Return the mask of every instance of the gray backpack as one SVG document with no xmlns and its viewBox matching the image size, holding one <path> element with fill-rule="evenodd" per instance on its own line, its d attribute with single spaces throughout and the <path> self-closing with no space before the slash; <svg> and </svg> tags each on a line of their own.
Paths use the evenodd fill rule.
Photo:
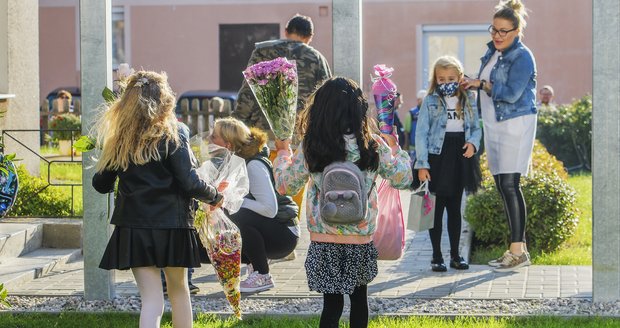
<svg viewBox="0 0 620 328">
<path fill-rule="evenodd" d="M 352 224 L 357 224 L 365 218 L 368 206 L 367 205 L 369 195 L 375 183 L 374 182 L 368 191 L 365 183 L 365 174 L 352 162 L 345 161 L 341 162 L 334 162 L 325 167 L 321 176 L 320 196 L 319 200 L 320 214 L 322 220 L 331 225 Z"/>
</svg>

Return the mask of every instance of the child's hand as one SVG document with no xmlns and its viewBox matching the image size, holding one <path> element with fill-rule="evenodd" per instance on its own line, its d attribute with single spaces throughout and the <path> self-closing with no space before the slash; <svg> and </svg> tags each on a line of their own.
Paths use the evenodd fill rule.
<svg viewBox="0 0 620 328">
<path fill-rule="evenodd" d="M 418 177 L 421 182 L 428 180 L 430 181 L 430 173 L 428 169 L 418 169 Z"/>
<path fill-rule="evenodd" d="M 209 209 L 211 212 L 217 209 L 217 208 L 221 208 L 221 207 L 223 204 L 224 197 L 222 196 L 220 200 L 217 204 L 213 205 L 209 205 Z"/>
<path fill-rule="evenodd" d="M 284 150 L 290 151 L 291 149 L 290 145 L 291 139 L 289 138 L 282 140 L 275 140 L 275 144 L 276 148 L 277 151 Z"/>
<path fill-rule="evenodd" d="M 466 149 L 465 153 L 462 155 L 466 158 L 470 158 L 474 155 L 475 151 L 475 147 L 470 143 L 466 143 L 463 147 L 463 149 Z"/>
<path fill-rule="evenodd" d="M 398 145 L 398 140 L 396 136 L 393 135 L 395 134 L 385 134 L 381 133 L 381 137 L 385 140 L 389 147 L 393 147 Z"/>
</svg>

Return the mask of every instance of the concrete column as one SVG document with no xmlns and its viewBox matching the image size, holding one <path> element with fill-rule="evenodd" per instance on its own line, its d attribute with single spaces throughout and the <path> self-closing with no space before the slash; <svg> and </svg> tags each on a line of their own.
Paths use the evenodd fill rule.
<svg viewBox="0 0 620 328">
<path fill-rule="evenodd" d="M 333 46 L 333 69 L 335 75 L 348 77 L 358 82 L 363 88 L 362 49 L 362 0 L 332 0 Z"/>
<path fill-rule="evenodd" d="M 593 144 L 593 210 L 593 298 L 595 302 L 612 301 L 620 300 L 620 36 L 620 2 L 616 0 L 593 0 Z"/>
<path fill-rule="evenodd" d="M 0 111 L 4 112 L 4 118 L 0 119 L 0 130 L 23 130 L 28 129 L 35 130 L 39 129 L 39 39 L 38 0 L 5 0 L 0 2 L 0 94 L 14 94 L 16 97 L 6 100 L 0 100 Z M 39 160 L 34 152 L 39 153 L 39 132 L 10 132 L 17 142 L 10 137 L 5 137 L 5 153 L 16 153 L 18 158 L 23 159 L 17 164 L 24 164 L 32 174 L 39 175 Z"/>
<path fill-rule="evenodd" d="M 80 0 L 80 28 L 81 76 L 82 118 L 82 131 L 85 135 L 91 127 L 95 118 L 97 108 L 103 101 L 101 93 L 105 86 L 112 87 L 111 20 L 111 0 Z M 108 214 L 112 203 L 110 195 L 105 196 L 98 193 L 93 189 L 91 183 L 94 173 L 92 156 L 84 155 L 83 160 L 83 188 L 84 210 L 83 222 L 84 236 L 83 240 L 84 250 L 84 280 L 85 298 L 90 300 L 97 299 L 110 299 L 114 297 L 114 271 L 101 270 L 98 266 L 110 235 L 110 228 Z"/>
</svg>

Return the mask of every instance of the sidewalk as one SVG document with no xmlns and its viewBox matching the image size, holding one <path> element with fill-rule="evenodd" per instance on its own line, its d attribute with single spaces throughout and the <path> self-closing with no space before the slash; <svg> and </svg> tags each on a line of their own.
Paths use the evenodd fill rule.
<svg viewBox="0 0 620 328">
<path fill-rule="evenodd" d="M 369 286 L 368 293 L 370 297 L 388 298 L 427 299 L 445 298 L 456 299 L 511 299 L 592 298 L 592 266 L 534 266 L 526 267 L 510 273 L 494 273 L 487 265 L 471 265 L 470 269 L 461 271 L 450 269 L 444 273 L 435 273 L 430 270 L 431 250 L 430 242 L 427 231 L 417 234 L 407 231 L 406 249 L 402 258 L 397 261 L 379 261 L 379 275 Z M 308 290 L 304 268 L 304 264 L 309 242 L 308 235 L 304 222 L 296 260 L 272 263 L 270 269 L 277 287 L 257 294 L 243 294 L 242 298 L 289 298 L 318 297 L 322 295 Z M 52 271 L 50 275 L 35 280 L 10 291 L 10 295 L 54 296 L 83 295 L 83 261 L 79 260 Z M 224 298 L 222 291 L 211 264 L 207 264 L 195 270 L 192 282 L 200 288 L 198 296 Z M 116 292 L 118 296 L 137 295 L 138 291 L 130 271 L 116 271 Z M 461 251 L 464 256 L 469 253 L 470 236 L 466 222 L 464 222 L 461 243 Z M 449 248 L 447 232 L 443 231 L 442 252 L 447 256 Z M 408 208 L 408 199 L 402 196 L 403 208 Z M 246 271 L 242 266 L 242 275 Z"/>
</svg>

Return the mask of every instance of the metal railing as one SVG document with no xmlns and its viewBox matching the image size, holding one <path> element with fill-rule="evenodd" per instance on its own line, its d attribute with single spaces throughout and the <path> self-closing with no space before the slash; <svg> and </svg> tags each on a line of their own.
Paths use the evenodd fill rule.
<svg viewBox="0 0 620 328">
<path fill-rule="evenodd" d="M 82 166 L 82 160 L 75 155 L 73 148 L 74 138 L 82 131 L 76 130 L 27 129 L 14 129 L 10 130 L 2 130 L 2 139 L 5 143 L 10 140 L 16 143 L 45 163 L 47 172 L 46 184 L 34 192 L 34 194 L 39 194 L 51 186 L 56 187 L 63 187 L 70 188 L 71 192 L 71 205 L 70 216 L 55 216 L 58 217 L 82 217 L 76 215 L 75 206 L 75 188 L 83 185 L 82 183 L 68 182 L 63 181 L 61 182 L 52 179 L 52 165 L 57 164 L 73 164 Z M 26 144 L 23 140 L 20 140 L 18 134 L 23 133 L 33 133 L 35 132 L 41 135 L 47 132 L 71 132 L 72 137 L 70 141 L 70 154 L 66 156 L 57 156 L 58 159 L 54 159 L 50 156 L 46 157 Z M 22 199 L 20 201 L 25 202 L 30 199 Z M 0 148 L 0 152 L 4 151 Z M 18 197 L 20 197 L 19 192 L 18 193 Z M 33 217 L 31 214 L 29 217 Z"/>
</svg>

